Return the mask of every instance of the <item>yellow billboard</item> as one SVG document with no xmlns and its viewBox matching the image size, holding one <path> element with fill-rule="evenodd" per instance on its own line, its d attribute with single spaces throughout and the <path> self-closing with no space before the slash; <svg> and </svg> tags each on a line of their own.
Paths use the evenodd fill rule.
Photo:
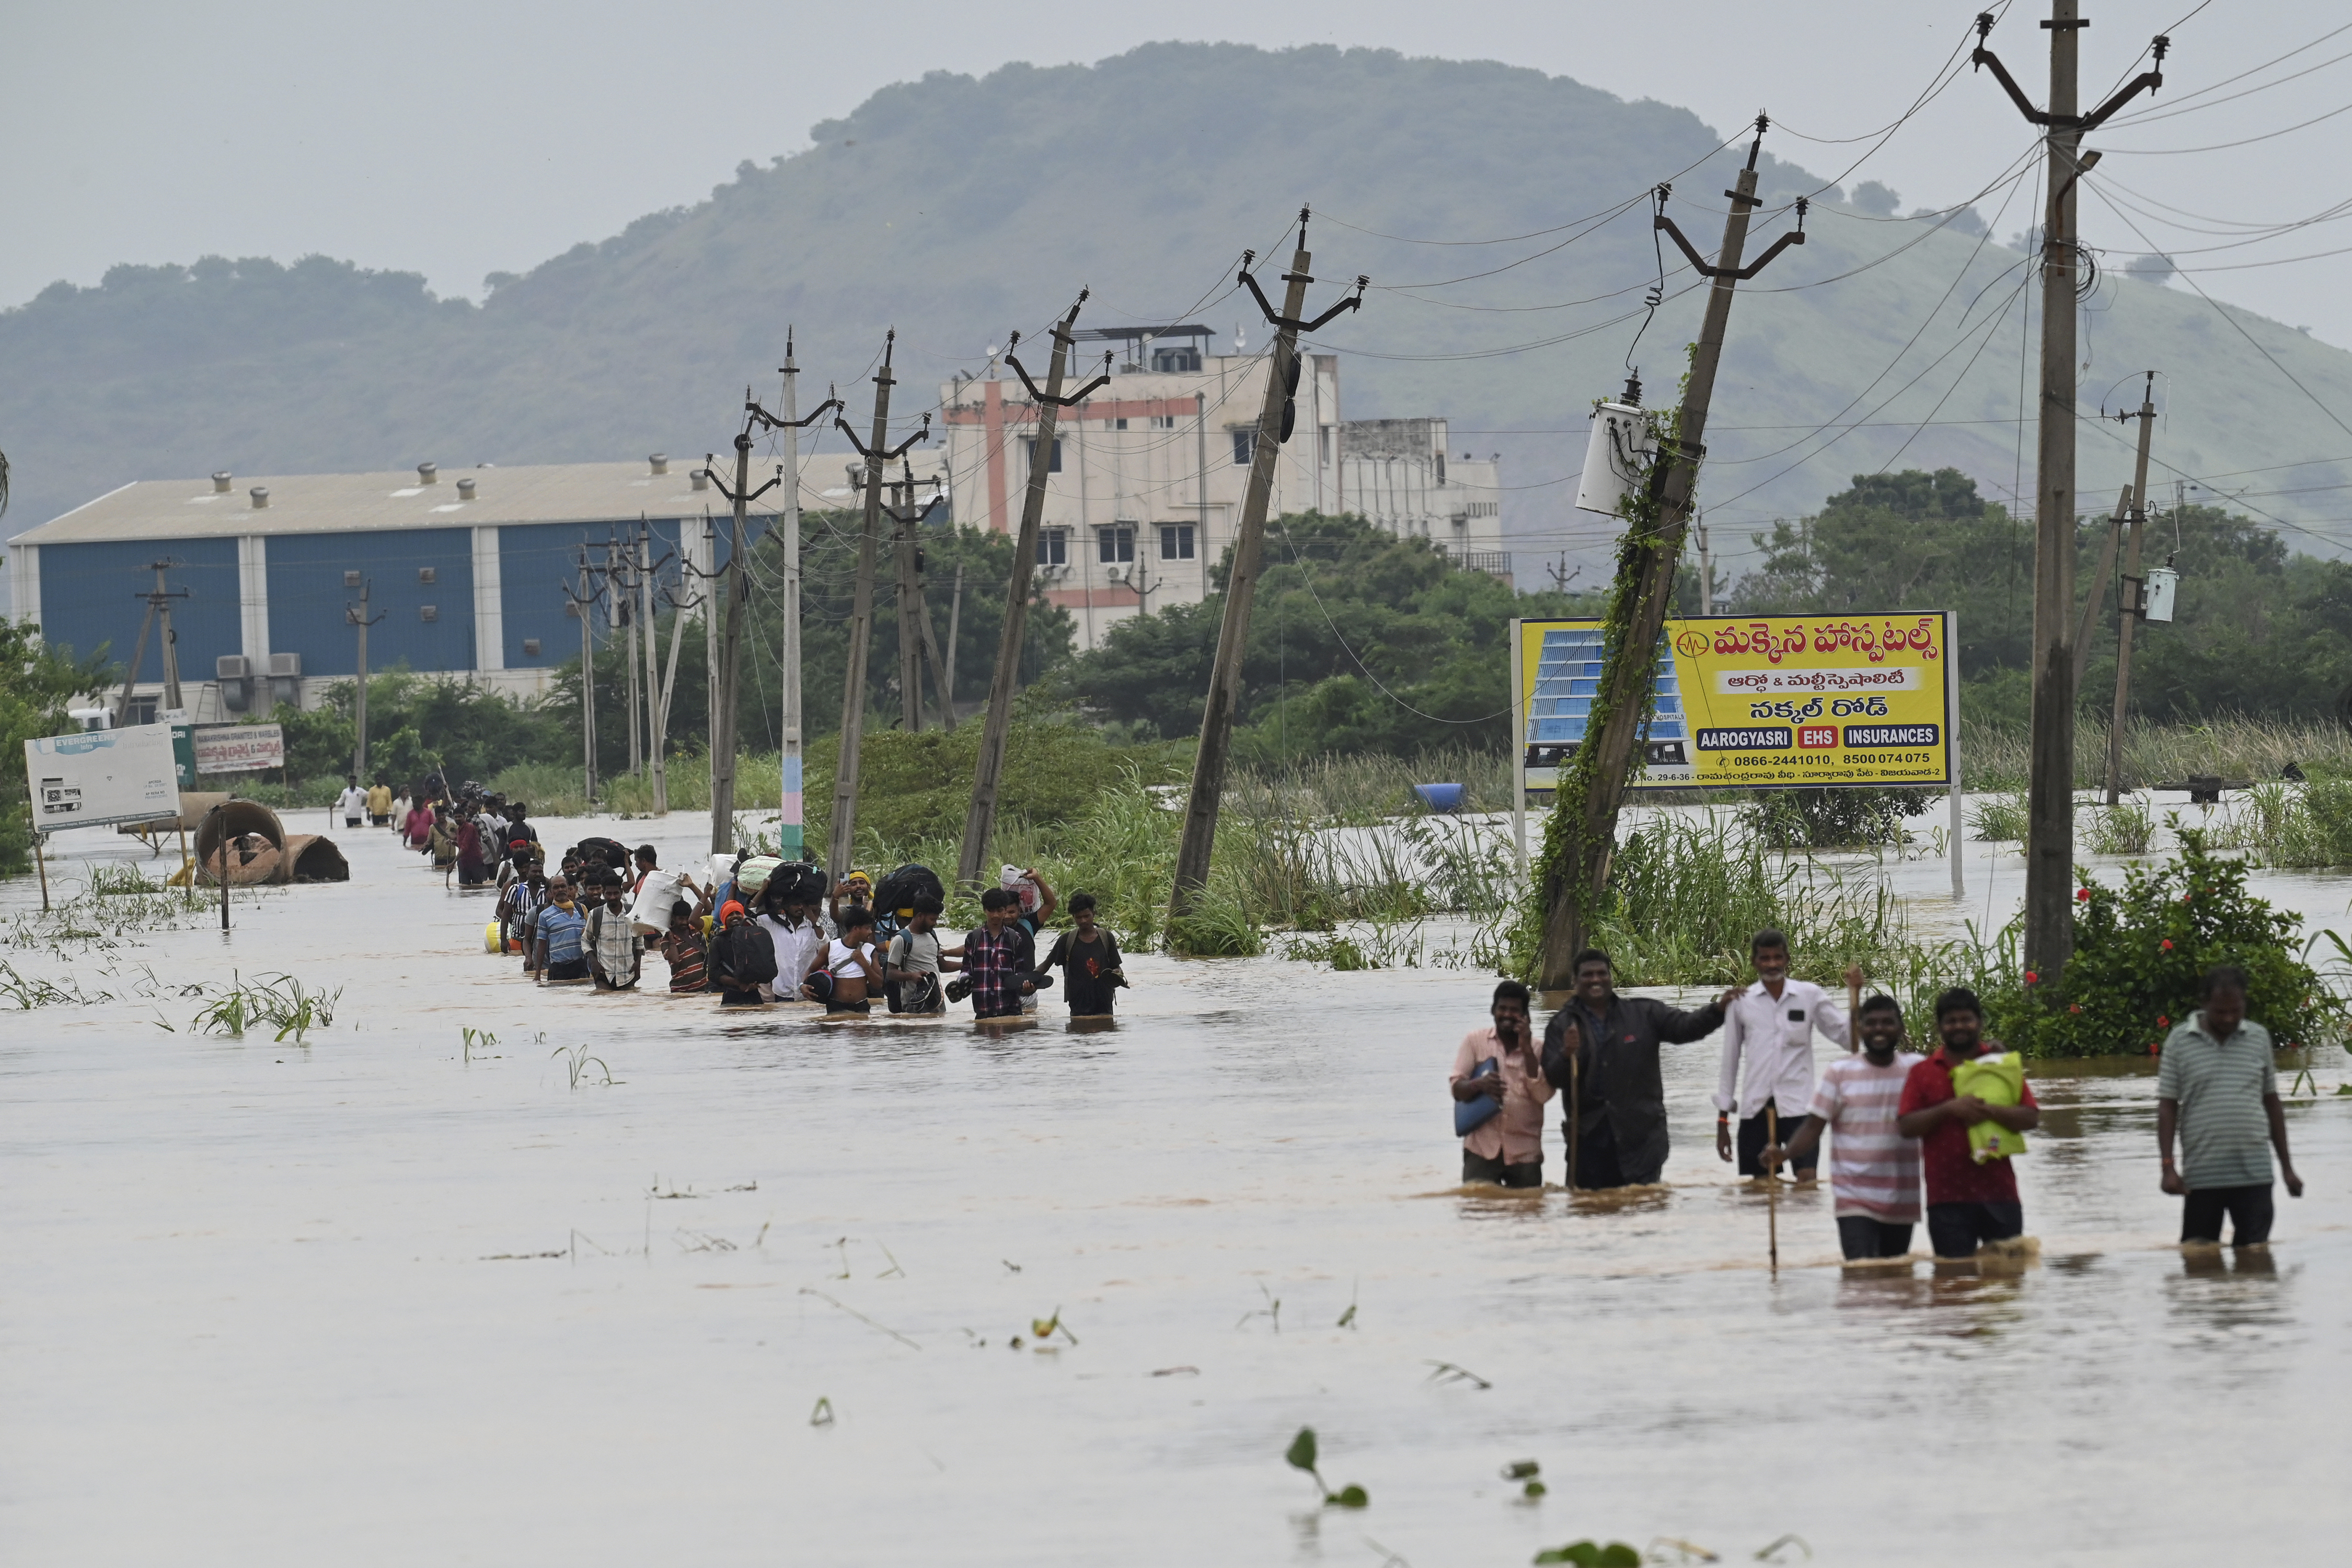
<svg viewBox="0 0 2352 1568">
<path fill-rule="evenodd" d="M 1804 616 L 1720 616 L 1669 620 L 1659 649 L 1655 700 L 1634 785 L 1652 788 L 1780 788 L 1854 785 L 1949 785 L 1954 776 L 1953 728 L 1958 715 L 1953 617 L 1948 612 Z M 1602 630 L 1599 620 L 1528 620 L 1514 622 L 1514 684 L 1524 790 L 1552 791 L 1561 763 L 1582 742 L 1602 667 Z"/>
</svg>

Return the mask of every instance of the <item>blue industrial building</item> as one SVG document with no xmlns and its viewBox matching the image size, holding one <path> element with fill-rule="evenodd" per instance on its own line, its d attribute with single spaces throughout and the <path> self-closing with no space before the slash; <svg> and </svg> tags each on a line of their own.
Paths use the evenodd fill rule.
<svg viewBox="0 0 2352 1568">
<path fill-rule="evenodd" d="M 685 565 L 708 574 L 727 556 L 731 509 L 695 464 L 677 467 L 658 456 L 645 462 L 468 468 L 446 475 L 428 462 L 415 472 L 143 481 L 125 486 L 9 541 L 13 618 L 39 625 L 44 639 L 86 655 L 103 647 L 118 663 L 131 660 L 161 563 L 185 704 L 196 722 L 233 720 L 266 710 L 273 700 L 315 704 L 321 687 L 354 673 L 357 644 L 347 613 L 368 593 L 370 667 L 457 676 L 525 696 L 543 690 L 554 668 L 580 651 L 581 625 L 564 588 L 578 588 L 582 558 L 600 563 L 610 542 L 645 527 L 667 584 L 678 584 Z M 162 689 L 162 638 L 152 636 L 132 683 L 134 710 L 148 707 Z M 599 643 L 611 634 L 610 602 L 591 615 Z M 773 520 L 763 511 L 750 519 L 755 535 Z"/>
</svg>

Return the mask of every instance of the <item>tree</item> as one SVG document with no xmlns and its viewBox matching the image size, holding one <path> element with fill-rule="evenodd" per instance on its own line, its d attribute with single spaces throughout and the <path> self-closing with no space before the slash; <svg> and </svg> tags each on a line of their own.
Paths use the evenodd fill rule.
<svg viewBox="0 0 2352 1568">
<path fill-rule="evenodd" d="M 40 641 L 37 626 L 0 622 L 0 756 L 5 759 L 0 765 L 0 873 L 21 873 L 30 866 L 32 824 L 29 795 L 21 765 L 23 742 L 64 733 L 71 724 L 68 710 L 74 697 L 110 685 L 115 674 L 102 650 L 79 662 Z"/>
</svg>

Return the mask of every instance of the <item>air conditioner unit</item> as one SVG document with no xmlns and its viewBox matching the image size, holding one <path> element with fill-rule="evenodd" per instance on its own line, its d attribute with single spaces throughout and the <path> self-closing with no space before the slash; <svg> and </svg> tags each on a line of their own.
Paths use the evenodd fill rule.
<svg viewBox="0 0 2352 1568">
<path fill-rule="evenodd" d="M 216 679 L 223 681 L 248 679 L 252 673 L 249 660 L 242 655 L 223 655 L 216 658 Z"/>
<path fill-rule="evenodd" d="M 298 653 L 284 653 L 273 652 L 268 656 L 268 673 L 273 679 L 298 678 L 301 677 L 301 656 Z"/>
</svg>

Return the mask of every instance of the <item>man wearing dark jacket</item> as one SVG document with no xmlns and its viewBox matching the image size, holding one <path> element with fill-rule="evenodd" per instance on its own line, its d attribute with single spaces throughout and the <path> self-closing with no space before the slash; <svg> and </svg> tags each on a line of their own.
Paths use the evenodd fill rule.
<svg viewBox="0 0 2352 1568">
<path fill-rule="evenodd" d="M 1604 951 L 1586 948 L 1574 960 L 1575 990 L 1569 1003 L 1553 1015 L 1547 1030 L 1541 1065 L 1549 1081 L 1566 1092 L 1561 1102 L 1577 1121 L 1572 1171 L 1575 1186 L 1592 1190 L 1657 1182 L 1669 1148 L 1659 1057 L 1660 1043 L 1689 1043 L 1708 1037 L 1723 1026 L 1726 1005 L 1739 994 L 1736 986 L 1703 1008 L 1685 1012 L 1651 998 L 1619 996 L 1614 993 L 1612 961 Z M 1570 1052 L 1576 1067 L 1571 1084 Z"/>
</svg>

